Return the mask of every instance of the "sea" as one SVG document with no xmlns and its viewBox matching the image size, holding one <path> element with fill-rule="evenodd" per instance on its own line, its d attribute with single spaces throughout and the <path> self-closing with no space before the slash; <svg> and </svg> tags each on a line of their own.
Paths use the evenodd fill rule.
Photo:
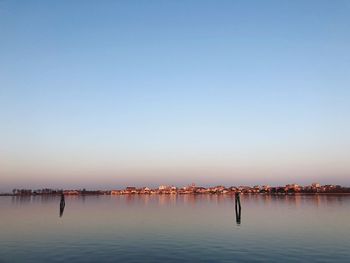
<svg viewBox="0 0 350 263">
<path fill-rule="evenodd" d="M 235 197 L 231 195 L 188 194 L 182 195 L 174 195 L 66 196 L 64 210 L 60 206 L 60 196 L 14 196 L 0 197 L 0 262 L 225 262 L 350 262 L 350 195 L 273 195 L 251 194 L 241 195 L 241 209 L 235 207 Z"/>
</svg>

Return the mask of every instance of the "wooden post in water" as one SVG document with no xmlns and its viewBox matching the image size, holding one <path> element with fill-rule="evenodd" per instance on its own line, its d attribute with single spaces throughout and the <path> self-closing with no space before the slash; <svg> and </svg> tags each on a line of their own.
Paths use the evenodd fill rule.
<svg viewBox="0 0 350 263">
<path fill-rule="evenodd" d="M 241 207 L 240 198 L 240 194 L 237 190 L 237 192 L 235 192 L 235 205 L 236 219 L 236 223 L 239 225 L 241 222 Z"/>
<path fill-rule="evenodd" d="M 240 193 L 236 191 L 235 194 L 235 204 L 236 208 L 238 204 L 239 210 L 241 210 Z"/>
</svg>

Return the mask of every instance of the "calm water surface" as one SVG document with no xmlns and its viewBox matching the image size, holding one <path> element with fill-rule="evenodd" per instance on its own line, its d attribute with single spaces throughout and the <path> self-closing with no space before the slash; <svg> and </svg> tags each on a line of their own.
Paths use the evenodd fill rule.
<svg viewBox="0 0 350 263">
<path fill-rule="evenodd" d="M 67 197 L 63 216 L 59 217 L 59 197 L 0 197 L 0 262 L 136 262 L 255 262 L 350 262 L 350 195 L 284 196 L 245 195 L 241 197 L 242 205 L 240 223 L 237 222 L 234 205 L 234 197 L 225 195 L 201 195 L 141 196 L 101 196 Z"/>
</svg>

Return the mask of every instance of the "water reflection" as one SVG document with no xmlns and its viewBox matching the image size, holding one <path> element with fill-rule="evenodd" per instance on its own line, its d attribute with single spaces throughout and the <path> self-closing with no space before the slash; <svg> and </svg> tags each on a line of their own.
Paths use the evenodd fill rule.
<svg viewBox="0 0 350 263">
<path fill-rule="evenodd" d="M 241 208 L 240 206 L 237 210 L 237 206 L 235 207 L 236 221 L 237 225 L 240 225 L 241 223 Z"/>
<path fill-rule="evenodd" d="M 22 204 L 31 203 L 32 199 L 32 196 L 28 195 L 21 195 L 19 196 L 12 196 L 12 200 L 11 198 L 12 203 L 17 204 Z"/>
<path fill-rule="evenodd" d="M 60 211 L 59 216 L 62 217 L 64 212 L 65 204 L 65 199 L 64 194 L 61 195 L 60 206 Z"/>
<path fill-rule="evenodd" d="M 241 223 L 241 209 L 240 194 L 241 193 L 237 192 L 235 194 L 235 207 L 236 221 L 237 225 L 240 225 Z"/>
</svg>

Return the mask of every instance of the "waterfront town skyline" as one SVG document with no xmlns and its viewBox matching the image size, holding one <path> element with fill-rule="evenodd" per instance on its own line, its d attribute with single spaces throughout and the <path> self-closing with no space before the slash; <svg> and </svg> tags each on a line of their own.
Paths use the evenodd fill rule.
<svg viewBox="0 0 350 263">
<path fill-rule="evenodd" d="M 112 183 L 108 185 L 103 185 L 79 184 L 79 183 L 72 185 L 61 185 L 57 186 L 48 184 L 27 185 L 24 184 L 12 185 L 2 189 L 0 184 L 0 194 L 12 193 L 14 189 L 30 189 L 34 191 L 34 189 L 53 189 L 57 190 L 70 189 L 87 189 L 93 191 L 107 191 L 119 189 L 125 189 L 129 187 L 134 187 L 137 189 L 141 189 L 145 188 L 152 189 L 157 189 L 160 187 L 172 187 L 177 189 L 181 189 L 185 187 L 193 185 L 197 187 L 210 188 L 218 186 L 229 188 L 230 187 L 243 187 L 247 188 L 262 187 L 275 187 L 279 188 L 294 185 L 298 186 L 302 188 L 304 187 L 316 185 L 321 186 L 334 186 L 345 188 L 350 188 L 350 184 L 345 184 L 333 182 L 330 180 L 326 180 L 321 182 L 315 181 L 311 181 L 304 183 L 293 181 L 288 182 L 284 181 L 277 183 L 272 183 L 264 181 L 263 183 L 259 182 L 253 183 L 250 182 L 246 183 L 242 183 L 238 182 L 234 183 L 221 182 L 219 181 L 215 183 L 200 183 L 192 181 L 191 183 L 174 183 L 164 182 L 163 184 L 149 183 L 144 183 L 140 182 L 136 183 L 123 183 L 125 184 Z"/>
<path fill-rule="evenodd" d="M 72 195 L 107 195 L 142 194 L 230 194 L 238 192 L 245 194 L 292 194 L 303 193 L 307 194 L 326 193 L 350 193 L 350 187 L 346 187 L 339 185 L 327 184 L 329 185 L 322 185 L 319 183 L 313 183 L 305 186 L 293 183 L 282 186 L 259 185 L 249 186 L 226 186 L 220 185 L 205 187 L 197 185 L 193 183 L 190 185 L 179 187 L 172 185 L 161 185 L 155 188 L 148 187 L 146 186 L 142 187 L 128 186 L 122 189 L 115 189 L 117 188 L 106 190 L 92 189 L 53 189 L 49 188 L 35 189 L 12 189 L 12 193 L 3 193 L 3 195 L 55 195 L 59 194 Z"/>
</svg>

